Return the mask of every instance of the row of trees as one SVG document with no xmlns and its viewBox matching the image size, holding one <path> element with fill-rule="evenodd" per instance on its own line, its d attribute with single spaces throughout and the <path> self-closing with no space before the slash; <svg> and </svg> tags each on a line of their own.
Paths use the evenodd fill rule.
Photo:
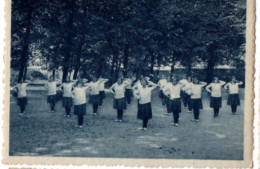
<svg viewBox="0 0 260 169">
<path fill-rule="evenodd" d="M 27 65 L 33 65 L 37 59 L 48 69 L 52 71 L 62 66 L 63 78 L 73 69 L 75 79 L 80 69 L 85 74 L 92 74 L 101 75 L 116 79 L 118 70 L 130 71 L 138 75 L 146 73 L 154 73 L 154 67 L 171 66 L 171 71 L 174 72 L 174 66 L 178 63 L 187 68 L 187 73 L 190 73 L 193 66 L 200 63 L 205 63 L 207 71 L 207 81 L 212 76 L 215 66 L 226 64 L 236 67 L 244 67 L 246 6 L 246 0 L 238 0 L 234 1 L 226 0 L 132 0 L 45 0 L 39 1 L 27 0 L 13 0 L 12 5 L 12 38 L 11 67 L 20 71 L 18 81 L 26 77 Z"/>
</svg>

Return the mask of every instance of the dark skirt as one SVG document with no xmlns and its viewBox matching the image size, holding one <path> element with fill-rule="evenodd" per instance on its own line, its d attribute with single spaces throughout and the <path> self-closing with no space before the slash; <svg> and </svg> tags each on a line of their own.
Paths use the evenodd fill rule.
<svg viewBox="0 0 260 169">
<path fill-rule="evenodd" d="M 227 102 L 228 105 L 235 106 L 239 106 L 240 104 L 239 94 L 229 94 Z"/>
<path fill-rule="evenodd" d="M 126 89 L 125 92 L 125 96 L 128 97 L 132 97 L 133 96 L 132 91 L 132 89 Z"/>
<path fill-rule="evenodd" d="M 23 105 L 27 105 L 28 102 L 27 97 L 23 97 L 21 98 L 17 98 L 17 105 L 22 106 Z"/>
<path fill-rule="evenodd" d="M 86 113 L 86 103 L 84 104 L 78 105 L 74 105 L 74 115 L 85 115 Z"/>
<path fill-rule="evenodd" d="M 138 112 L 137 117 L 139 119 L 145 120 L 143 119 L 151 119 L 152 117 L 152 112 L 151 103 L 148 103 L 144 104 L 139 104 L 138 108 Z"/>
<path fill-rule="evenodd" d="M 181 110 L 181 99 L 179 98 L 175 98 L 177 99 L 170 99 L 169 102 L 170 112 L 179 112 L 180 114 Z"/>
<path fill-rule="evenodd" d="M 222 98 L 220 97 L 211 97 L 210 100 L 210 107 L 213 108 L 220 108 L 222 105 Z"/>
<path fill-rule="evenodd" d="M 193 99 L 192 97 L 191 100 L 190 99 L 192 109 L 203 109 L 202 101 L 201 98 Z"/>
<path fill-rule="evenodd" d="M 103 91 L 99 91 L 99 95 L 100 99 L 104 99 L 105 97 L 105 92 Z"/>
<path fill-rule="evenodd" d="M 62 100 L 62 106 L 65 107 L 71 107 L 73 104 L 72 97 L 63 97 Z"/>
<path fill-rule="evenodd" d="M 159 97 L 162 98 L 163 98 L 163 94 L 164 95 L 162 90 L 160 90 L 159 93 Z"/>
<path fill-rule="evenodd" d="M 125 98 L 120 98 L 122 99 L 114 99 L 113 106 L 113 108 L 118 110 L 122 110 L 126 109 L 126 103 Z"/>
<path fill-rule="evenodd" d="M 47 103 L 56 103 L 56 94 L 54 95 L 48 95 L 47 98 Z"/>
<path fill-rule="evenodd" d="M 90 95 L 89 103 L 94 104 L 98 104 L 99 102 L 99 94 L 95 95 Z"/>
</svg>

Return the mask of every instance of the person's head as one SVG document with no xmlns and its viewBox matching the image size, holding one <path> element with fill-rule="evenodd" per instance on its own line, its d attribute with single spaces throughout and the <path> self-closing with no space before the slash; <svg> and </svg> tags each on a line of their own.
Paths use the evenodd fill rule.
<svg viewBox="0 0 260 169">
<path fill-rule="evenodd" d="M 199 82 L 199 80 L 197 76 L 196 75 L 193 79 L 193 83 L 196 84 L 200 83 Z"/>
<path fill-rule="evenodd" d="M 146 87 L 148 84 L 147 80 L 144 78 L 143 79 L 142 77 L 141 82 L 142 87 Z"/>
<path fill-rule="evenodd" d="M 166 78 L 164 74 L 162 75 L 162 79 L 165 79 Z"/>
<path fill-rule="evenodd" d="M 123 78 L 121 77 L 119 77 L 117 81 L 117 82 L 120 86 L 123 82 Z"/>
<path fill-rule="evenodd" d="M 186 79 L 187 77 L 184 73 L 182 76 L 182 79 Z"/>
<path fill-rule="evenodd" d="M 167 77 L 167 82 L 171 82 L 171 78 L 172 79 L 170 75 Z"/>
<path fill-rule="evenodd" d="M 50 76 L 48 80 L 50 82 L 54 81 L 53 80 L 53 76 Z"/>
<path fill-rule="evenodd" d="M 213 83 L 219 83 L 219 78 L 215 76 L 214 78 L 213 76 Z"/>
<path fill-rule="evenodd" d="M 142 75 L 140 75 L 140 80 L 143 79 L 144 76 Z"/>
<path fill-rule="evenodd" d="M 96 76 L 93 76 L 92 79 L 93 82 L 96 82 L 97 80 Z"/>
<path fill-rule="evenodd" d="M 177 84 L 177 79 L 174 75 L 172 78 L 172 84 L 175 85 Z"/>
<path fill-rule="evenodd" d="M 65 82 L 68 83 L 70 82 L 70 78 L 71 77 L 67 76 Z"/>
<path fill-rule="evenodd" d="M 20 84 L 24 83 L 24 79 L 22 77 L 19 83 Z"/>
<path fill-rule="evenodd" d="M 236 82 L 236 77 L 235 76 L 231 76 L 231 80 L 232 82 Z"/>
<path fill-rule="evenodd" d="M 187 78 L 188 82 L 191 82 L 192 80 L 191 76 L 188 76 Z"/>
<path fill-rule="evenodd" d="M 76 83 L 77 88 L 78 87 L 82 87 L 83 86 L 83 82 L 82 79 L 78 79 Z"/>
</svg>

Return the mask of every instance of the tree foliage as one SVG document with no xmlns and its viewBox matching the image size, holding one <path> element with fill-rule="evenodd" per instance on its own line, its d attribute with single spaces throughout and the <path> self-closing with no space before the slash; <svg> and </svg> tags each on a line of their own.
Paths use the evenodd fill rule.
<svg viewBox="0 0 260 169">
<path fill-rule="evenodd" d="M 64 77 L 73 70 L 75 79 L 79 71 L 86 75 L 92 74 L 105 76 L 115 80 L 119 71 L 125 72 L 130 71 L 138 75 L 143 74 L 154 73 L 154 67 L 171 66 L 173 71 L 177 63 L 187 68 L 187 73 L 191 73 L 191 68 L 202 61 L 206 66 L 209 78 L 213 73 L 213 69 L 217 66 L 225 64 L 240 68 L 244 66 L 245 42 L 246 0 L 231 1 L 227 0 L 154 0 L 87 0 L 43 0 L 39 1 L 23 0 L 13 0 L 12 5 L 12 56 L 11 67 L 20 71 L 19 81 L 22 77 L 26 78 L 26 69 L 28 65 L 33 65 L 38 59 L 45 68 L 51 70 L 62 67 Z"/>
</svg>

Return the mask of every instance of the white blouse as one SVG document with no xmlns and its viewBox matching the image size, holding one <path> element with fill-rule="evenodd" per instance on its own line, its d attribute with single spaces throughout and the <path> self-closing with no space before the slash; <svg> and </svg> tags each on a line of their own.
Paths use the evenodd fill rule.
<svg viewBox="0 0 260 169">
<path fill-rule="evenodd" d="M 219 81 L 219 83 L 210 83 L 207 87 L 206 85 L 206 90 L 211 93 L 211 97 L 221 97 L 221 87 L 227 82 L 222 81 Z"/>
<path fill-rule="evenodd" d="M 78 105 L 85 104 L 87 100 L 86 97 L 86 93 L 87 87 L 75 87 L 73 91 L 73 93 L 74 105 Z"/>
<path fill-rule="evenodd" d="M 139 91 L 139 103 L 142 104 L 150 103 L 151 101 L 151 95 L 153 88 L 151 87 L 146 87 L 144 88 L 142 87 L 138 89 Z"/>
<path fill-rule="evenodd" d="M 100 89 L 99 91 L 100 82 L 98 81 L 94 82 L 87 83 L 87 86 L 91 87 L 90 88 L 90 92 L 91 90 L 90 94 L 92 95 L 96 95 L 99 94 Z"/>
<path fill-rule="evenodd" d="M 99 91 L 104 91 L 105 87 L 105 83 L 109 80 L 107 79 L 102 79 L 102 81 L 99 85 Z"/>
<path fill-rule="evenodd" d="M 73 83 L 64 83 L 62 84 L 63 88 L 63 97 L 72 97 L 72 93 Z"/>
<path fill-rule="evenodd" d="M 197 99 L 201 98 L 201 94 L 202 88 L 203 87 L 207 84 L 204 82 L 199 83 L 201 84 L 196 84 L 192 83 L 190 88 L 191 90 L 191 98 L 193 99 Z"/>
<path fill-rule="evenodd" d="M 244 82 L 240 82 L 234 83 L 231 82 L 227 83 L 224 87 L 225 89 L 229 89 L 229 94 L 238 94 L 239 90 L 239 85 L 242 85 L 243 83 Z"/>
<path fill-rule="evenodd" d="M 19 84 L 21 83 L 17 84 L 17 86 L 16 86 L 18 90 L 17 93 L 18 91 L 17 96 L 19 98 L 26 97 L 27 96 L 26 89 L 26 88 L 28 84 L 26 83 Z"/>
<path fill-rule="evenodd" d="M 48 82 L 47 85 L 47 95 L 55 95 L 56 94 L 57 82 Z"/>
<path fill-rule="evenodd" d="M 161 79 L 160 81 L 159 79 L 158 85 L 160 88 L 161 91 L 162 89 L 162 88 L 167 82 L 167 80 L 165 79 Z"/>
<path fill-rule="evenodd" d="M 169 96 L 170 94 L 170 99 L 173 99 L 180 98 L 180 94 L 182 85 L 178 84 L 174 85 L 172 83 L 168 85 L 168 91 L 167 89 Z"/>
<path fill-rule="evenodd" d="M 123 83 L 119 85 L 120 84 L 116 83 L 112 85 L 110 89 L 111 92 L 114 93 L 114 98 L 116 99 L 120 99 L 125 97 L 125 90 L 126 84 Z M 114 88 L 114 92 L 113 90 Z"/>
</svg>

